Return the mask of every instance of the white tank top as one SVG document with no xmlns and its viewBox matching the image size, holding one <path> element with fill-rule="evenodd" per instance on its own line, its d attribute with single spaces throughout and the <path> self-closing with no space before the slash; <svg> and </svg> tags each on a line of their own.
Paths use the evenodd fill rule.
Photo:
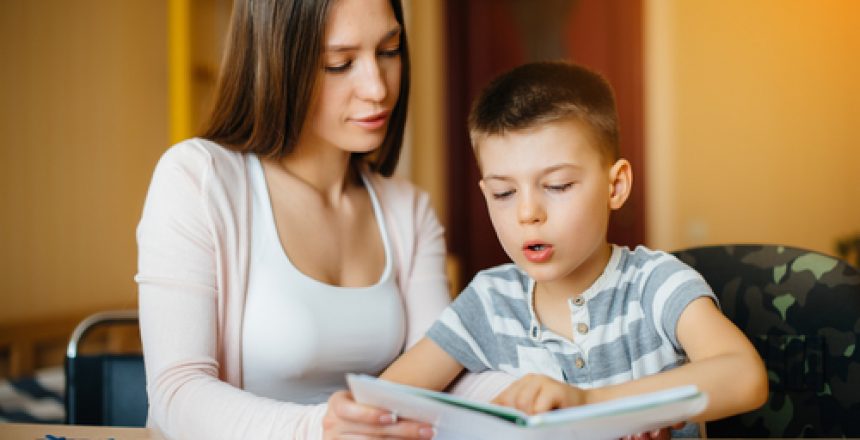
<svg viewBox="0 0 860 440">
<path fill-rule="evenodd" d="M 372 286 L 355 288 L 329 285 L 305 275 L 293 265 L 284 251 L 278 236 L 262 166 L 256 155 L 249 154 L 247 164 L 252 196 L 252 218 L 249 277 L 243 323 L 242 346 L 243 385 L 245 389 L 258 395 L 291 402 L 309 404 L 324 402 L 333 391 L 345 388 L 344 373 L 351 372 L 378 374 L 401 352 L 405 336 L 405 324 L 403 304 L 393 274 L 393 257 L 383 216 L 374 189 L 363 176 L 383 242 L 386 262 L 382 277 Z"/>
</svg>

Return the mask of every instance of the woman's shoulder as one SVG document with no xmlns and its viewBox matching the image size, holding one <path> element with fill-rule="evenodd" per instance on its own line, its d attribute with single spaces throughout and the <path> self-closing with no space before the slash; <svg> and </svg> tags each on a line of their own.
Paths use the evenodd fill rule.
<svg viewBox="0 0 860 440">
<path fill-rule="evenodd" d="M 384 205 L 399 207 L 405 206 L 412 207 L 427 202 L 429 198 L 426 192 L 420 189 L 407 179 L 403 177 L 395 175 L 388 177 L 383 176 L 375 172 L 365 170 L 365 174 Z"/>
<path fill-rule="evenodd" d="M 177 188 L 194 188 L 196 192 L 204 192 L 221 197 L 233 198 L 241 196 L 246 187 L 242 183 L 246 180 L 245 154 L 229 150 L 214 142 L 200 138 L 192 138 L 177 143 L 164 152 L 157 164 L 153 176 L 153 182 L 159 183 L 158 187 L 164 187 L 166 191 L 173 191 Z"/>
<path fill-rule="evenodd" d="M 245 154 L 229 150 L 218 144 L 209 140 L 201 138 L 192 138 L 180 142 L 172 146 L 165 151 L 159 160 L 155 172 L 155 176 L 173 176 L 174 178 L 213 182 L 222 181 L 233 182 L 242 178 L 245 168 Z"/>
<path fill-rule="evenodd" d="M 181 165 L 195 165 L 210 164 L 216 162 L 230 162 L 241 161 L 242 154 L 234 151 L 229 150 L 219 144 L 209 140 L 197 137 L 184 140 L 168 148 L 162 156 L 161 162 L 173 163 Z"/>
</svg>

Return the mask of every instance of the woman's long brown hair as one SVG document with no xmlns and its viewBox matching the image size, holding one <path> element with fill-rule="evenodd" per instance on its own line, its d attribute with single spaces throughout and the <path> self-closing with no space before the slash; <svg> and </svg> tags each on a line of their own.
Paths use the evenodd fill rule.
<svg viewBox="0 0 860 440">
<path fill-rule="evenodd" d="M 235 0 L 226 45 L 211 113 L 202 136 L 235 151 L 256 153 L 261 156 L 279 158 L 289 154 L 294 148 L 308 114 L 314 88 L 322 70 L 321 57 L 326 24 L 331 5 L 335 0 Z M 404 134 L 410 82 L 410 63 L 401 0 L 391 0 L 391 7 L 401 28 L 401 77 L 398 101 L 392 111 L 386 135 L 380 147 L 375 152 L 353 156 L 364 156 L 371 169 L 387 177 L 393 173 L 398 161 Z"/>
</svg>

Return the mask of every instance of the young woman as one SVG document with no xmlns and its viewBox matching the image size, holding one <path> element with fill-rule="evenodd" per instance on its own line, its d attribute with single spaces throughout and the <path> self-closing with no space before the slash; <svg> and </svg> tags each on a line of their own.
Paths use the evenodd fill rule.
<svg viewBox="0 0 860 440">
<path fill-rule="evenodd" d="M 432 436 L 432 426 L 397 419 L 391 413 L 356 404 L 344 389 L 344 372 L 378 373 L 420 337 L 448 302 L 444 265 L 443 232 L 424 194 L 406 182 L 392 177 L 402 142 L 409 88 L 409 59 L 400 0 L 236 0 L 212 117 L 203 136 L 179 143 L 166 152 L 155 169 L 138 230 L 140 319 L 150 399 L 150 423 L 170 438 L 243 439 L 288 438 L 426 438 Z M 489 397 L 508 383 L 506 378 L 478 377 L 470 384 L 472 397 Z"/>
</svg>

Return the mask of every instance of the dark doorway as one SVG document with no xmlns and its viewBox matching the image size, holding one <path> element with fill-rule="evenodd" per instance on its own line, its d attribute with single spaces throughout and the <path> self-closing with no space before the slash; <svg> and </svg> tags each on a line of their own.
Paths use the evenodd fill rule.
<svg viewBox="0 0 860 440">
<path fill-rule="evenodd" d="M 446 4 L 448 110 L 448 236 L 449 250 L 460 263 L 460 279 L 452 282 L 461 287 L 479 270 L 509 261 L 497 240 L 486 211 L 483 198 L 478 189 L 479 173 L 470 149 L 466 121 L 471 101 L 494 76 L 517 65 L 531 61 L 567 59 L 590 67 L 603 74 L 615 89 L 620 118 L 622 155 L 633 162 L 634 182 L 633 193 L 623 209 L 613 214 L 609 230 L 609 240 L 617 244 L 634 246 L 645 242 L 643 129 L 642 0 L 448 0 Z"/>
</svg>

